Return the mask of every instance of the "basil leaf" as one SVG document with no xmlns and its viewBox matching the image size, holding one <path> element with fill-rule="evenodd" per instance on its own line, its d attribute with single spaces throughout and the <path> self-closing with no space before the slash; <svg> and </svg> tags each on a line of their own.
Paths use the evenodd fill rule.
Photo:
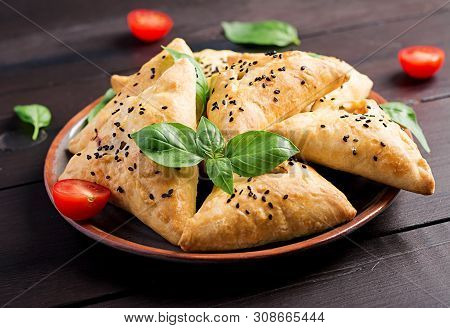
<svg viewBox="0 0 450 328">
<path fill-rule="evenodd" d="M 390 116 L 392 120 L 406 128 L 410 130 L 420 143 L 425 150 L 430 154 L 430 148 L 425 137 L 421 128 L 417 120 L 416 114 L 413 109 L 409 106 L 403 103 L 399 102 L 390 102 L 379 105 Z"/>
<path fill-rule="evenodd" d="M 157 123 L 146 127 L 131 135 L 142 152 L 148 157 L 157 163 L 164 166 L 176 168 L 181 167 L 188 167 L 196 165 L 204 159 L 197 154 L 197 149 L 195 141 L 195 131 L 188 127 L 178 123 Z"/>
<path fill-rule="evenodd" d="M 202 117 L 199 123 L 196 135 L 196 143 L 198 148 L 198 152 L 205 157 L 214 158 L 219 157 L 223 157 L 224 153 L 225 143 L 224 139 L 219 129 L 210 121 L 206 117 Z"/>
<path fill-rule="evenodd" d="M 14 107 L 14 110 L 17 115 L 22 121 L 33 125 L 34 127 L 34 131 L 32 136 L 32 140 L 37 140 L 39 133 L 39 129 L 47 126 L 50 124 L 52 116 L 50 110 L 46 107 L 42 105 L 36 104 L 32 104 L 30 105 L 19 105 Z"/>
<path fill-rule="evenodd" d="M 95 116 L 99 113 L 101 109 L 103 109 L 110 100 L 114 98 L 116 94 L 112 88 L 109 88 L 103 96 L 101 100 L 89 113 L 87 117 L 87 119 L 88 123 L 92 121 Z"/>
<path fill-rule="evenodd" d="M 276 134 L 264 131 L 250 131 L 233 137 L 226 146 L 226 157 L 230 159 L 234 172 L 242 176 L 250 177 L 260 175 L 269 172 L 281 163 L 297 153 L 299 150 L 290 140 Z"/>
<path fill-rule="evenodd" d="M 166 47 L 161 47 L 164 49 L 173 57 L 175 61 L 183 58 L 187 58 L 193 65 L 195 69 L 196 73 L 196 98 L 197 118 L 201 117 L 204 111 L 205 106 L 206 106 L 209 95 L 209 88 L 207 80 L 199 63 L 192 57 L 188 55 Z"/>
<path fill-rule="evenodd" d="M 206 160 L 206 170 L 209 177 L 213 183 L 224 191 L 229 194 L 233 194 L 233 177 L 232 164 L 228 158 L 221 158 L 213 159 L 211 158 Z"/>
<path fill-rule="evenodd" d="M 251 23 L 234 21 L 235 22 L 222 22 L 222 25 L 226 38 L 232 42 L 237 43 L 263 45 L 273 45 L 283 47 L 292 43 L 296 45 L 300 45 L 300 42 L 296 28 L 289 24 L 281 21 L 273 20 L 269 20 L 267 21 L 263 21 Z"/>
</svg>

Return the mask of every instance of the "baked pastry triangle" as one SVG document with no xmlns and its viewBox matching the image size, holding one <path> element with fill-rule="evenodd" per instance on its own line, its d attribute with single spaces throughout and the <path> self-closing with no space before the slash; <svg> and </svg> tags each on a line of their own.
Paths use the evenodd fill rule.
<svg viewBox="0 0 450 328">
<path fill-rule="evenodd" d="M 109 102 L 87 126 L 70 141 L 69 146 L 69 151 L 76 153 L 84 149 L 87 145 L 90 139 L 94 137 L 93 129 L 100 129 L 103 124 L 107 121 L 113 111 L 116 110 L 117 104 L 124 103 L 125 98 L 138 95 L 149 87 L 155 84 L 159 77 L 169 68 L 174 64 L 173 58 L 164 50 L 142 66 L 138 72 L 128 77 L 120 76 L 112 79 L 112 84 L 117 94 L 115 98 Z M 176 38 L 167 47 L 187 54 L 192 55 L 191 51 L 184 40 Z"/>
<path fill-rule="evenodd" d="M 196 78 L 194 66 L 186 59 L 181 59 L 155 78 L 156 82 L 139 95 L 121 99 L 123 103 L 115 104 L 114 111 L 106 110 L 107 117 L 102 118 L 102 125 L 89 125 L 84 129 L 93 129 L 89 135 L 93 135 L 88 141 L 86 147 L 71 158 L 60 179 L 80 179 L 98 183 L 111 190 L 111 202 L 129 211 L 143 222 L 172 243 L 177 244 L 183 230 L 186 219 L 194 215 L 196 208 L 196 195 L 198 167 L 183 168 L 178 170 L 160 166 L 142 154 L 129 135 L 149 125 L 160 122 L 178 122 L 196 129 L 195 106 Z"/>
<path fill-rule="evenodd" d="M 277 168 L 275 172 L 252 178 L 236 177 L 234 182 L 235 192 L 232 196 L 215 187 L 199 210 L 187 223 L 180 241 L 182 249 L 188 251 L 220 251 L 247 248 L 278 241 L 282 241 L 323 231 L 350 220 L 356 215 L 356 211 L 347 199 L 343 193 L 322 177 L 312 167 L 296 162 L 290 161 L 284 163 Z"/>
<path fill-rule="evenodd" d="M 335 169 L 359 175 L 384 184 L 422 194 L 430 194 L 434 193 L 435 183 L 431 170 L 427 162 L 421 155 L 415 143 L 398 124 L 390 120 L 386 114 L 373 102 L 363 102 L 357 104 L 364 104 L 360 108 L 349 106 L 354 112 L 350 113 L 343 110 L 322 110 L 298 114 L 284 121 L 272 126 L 269 130 L 289 138 L 300 150 L 299 157 L 305 160 L 317 163 Z"/>
<path fill-rule="evenodd" d="M 340 86 L 347 79 L 346 72 L 340 67 L 331 62 L 312 57 L 305 52 L 293 51 L 274 56 L 270 55 L 255 55 L 255 58 L 264 58 L 250 62 L 249 55 L 244 54 L 239 61 L 228 69 L 217 75 L 213 76 L 211 84 L 211 94 L 207 107 L 207 114 L 209 119 L 218 126 L 226 139 L 250 130 L 260 130 L 277 121 L 307 110 L 309 105 L 319 98 Z M 246 65 L 241 68 L 245 61 Z"/>
</svg>

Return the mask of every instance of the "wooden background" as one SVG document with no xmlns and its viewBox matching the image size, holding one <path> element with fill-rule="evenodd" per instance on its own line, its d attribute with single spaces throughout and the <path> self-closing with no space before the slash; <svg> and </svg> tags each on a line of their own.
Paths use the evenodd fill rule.
<svg viewBox="0 0 450 328">
<path fill-rule="evenodd" d="M 4 0 L 0 4 L 0 304 L 15 307 L 57 306 L 134 307 L 246 306 L 253 307 L 377 307 L 441 307 L 450 305 L 450 126 L 450 65 L 446 65 L 436 77 L 426 81 L 413 81 L 401 72 L 396 56 L 398 49 L 413 44 L 430 44 L 440 46 L 450 55 L 450 4 L 426 19 L 421 19 L 444 4 L 446 0 L 388 0 L 242 1 L 123 1 L 119 0 L 69 1 L 45 0 L 38 1 Z M 432 150 L 426 157 L 432 168 L 437 184 L 435 196 L 427 197 L 401 192 L 394 204 L 383 214 L 349 237 L 363 247 L 344 239 L 322 248 L 291 256 L 265 261 L 233 265 L 197 265 L 172 263 L 136 257 L 97 244 L 74 258 L 93 243 L 62 220 L 47 197 L 42 180 L 44 158 L 52 139 L 70 117 L 104 92 L 109 83 L 109 73 L 129 73 L 134 71 L 173 37 L 183 37 L 195 51 L 206 47 L 244 49 L 225 41 L 219 24 L 223 20 L 256 20 L 268 18 L 282 19 L 296 25 L 302 41 L 300 49 L 337 56 L 355 65 L 374 80 L 376 90 L 388 99 L 413 103 Z M 140 7 L 160 9 L 171 15 L 175 22 L 173 30 L 161 43 L 144 44 L 133 39 L 127 29 L 125 17 L 128 11 Z M 30 129 L 19 123 L 11 110 L 15 104 L 43 103 L 51 109 L 54 119 L 45 136 L 33 145 L 29 140 Z M 415 28 L 395 38 L 415 23 Z M 60 39 L 77 53 L 54 39 Z"/>
</svg>

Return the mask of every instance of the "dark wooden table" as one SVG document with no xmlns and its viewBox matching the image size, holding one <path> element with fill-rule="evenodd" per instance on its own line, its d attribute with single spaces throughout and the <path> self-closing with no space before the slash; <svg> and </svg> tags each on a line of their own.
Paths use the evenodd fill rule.
<svg viewBox="0 0 450 328">
<path fill-rule="evenodd" d="M 122 1 L 118 0 L 74 1 L 46 1 L 6 0 L 9 6 L 0 0 L 0 192 L 0 303 L 15 307 L 57 306 L 138 307 L 248 306 L 253 307 L 411 307 L 441 307 L 450 305 L 450 65 L 446 65 L 434 79 L 415 82 L 401 72 L 396 56 L 398 49 L 411 44 L 432 44 L 443 48 L 450 56 L 450 4 L 423 20 L 427 15 L 444 4 L 445 0 L 420 0 L 372 1 L 368 0 L 262 1 Z M 195 51 L 207 47 L 219 49 L 245 49 L 226 42 L 221 32 L 220 21 L 225 20 L 255 20 L 269 18 L 283 19 L 297 26 L 302 42 L 300 49 L 341 57 L 374 79 L 376 90 L 388 99 L 404 101 L 414 105 L 432 150 L 426 157 L 433 170 L 437 185 L 435 195 L 428 197 L 402 192 L 386 212 L 349 237 L 359 245 L 345 239 L 308 252 L 261 262 L 221 265 L 177 264 L 132 256 L 98 244 L 82 252 L 93 243 L 62 220 L 49 201 L 42 182 L 43 162 L 51 141 L 67 120 L 106 89 L 109 83 L 108 73 L 131 73 L 174 37 L 183 37 Z M 131 37 L 126 25 L 126 12 L 139 6 L 161 9 L 174 17 L 175 25 L 170 35 L 157 44 L 142 44 Z M 33 145 L 28 139 L 29 130 L 19 123 L 12 111 L 14 104 L 41 103 L 51 108 L 54 118 L 45 138 Z"/>
</svg>

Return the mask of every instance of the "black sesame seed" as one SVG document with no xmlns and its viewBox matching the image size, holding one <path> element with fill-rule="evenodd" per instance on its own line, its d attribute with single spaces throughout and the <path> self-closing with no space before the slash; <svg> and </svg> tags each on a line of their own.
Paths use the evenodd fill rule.
<svg viewBox="0 0 450 328">
<path fill-rule="evenodd" d="M 80 152 L 76 154 L 77 156 L 81 156 L 81 153 Z"/>
<path fill-rule="evenodd" d="M 301 81 L 301 85 L 303 85 L 307 82 L 304 80 L 303 80 Z"/>
<path fill-rule="evenodd" d="M 107 176 L 105 177 L 108 181 L 111 177 L 108 175 L 106 175 Z"/>
<path fill-rule="evenodd" d="M 89 173 L 93 176 L 95 176 L 95 172 L 92 171 Z"/>
<path fill-rule="evenodd" d="M 280 92 L 280 90 L 279 89 L 275 89 L 274 92 L 274 94 L 279 94 Z"/>
<path fill-rule="evenodd" d="M 323 125 L 320 125 L 321 128 L 325 128 L 326 126 L 322 124 Z"/>
<path fill-rule="evenodd" d="M 366 123 L 365 123 L 362 125 L 366 128 L 369 128 L 369 125 Z"/>
<path fill-rule="evenodd" d="M 355 155 L 356 157 L 357 153 L 357 152 L 355 148 L 353 148 L 352 151 L 353 155 Z"/>
<path fill-rule="evenodd" d="M 251 213 L 247 210 L 245 210 L 245 213 L 248 215 Z"/>
<path fill-rule="evenodd" d="M 239 206 L 239 203 L 236 203 L 236 208 L 239 208 L 240 204 Z"/>
<path fill-rule="evenodd" d="M 278 100 L 275 96 L 273 99 L 274 102 L 278 102 Z"/>
<path fill-rule="evenodd" d="M 301 66 L 300 70 L 301 69 L 303 71 L 307 68 L 305 66 Z"/>
<path fill-rule="evenodd" d="M 89 160 L 93 157 L 89 155 L 88 155 L 86 156 L 88 161 Z"/>
<path fill-rule="evenodd" d="M 378 157 L 377 156 L 373 156 L 373 160 L 376 161 L 378 160 Z"/>
<path fill-rule="evenodd" d="M 307 169 L 307 166 L 304 164 L 302 164 L 302 168 L 305 169 Z"/>
<path fill-rule="evenodd" d="M 247 180 L 247 182 L 251 182 L 252 181 L 252 177 L 249 177 Z"/>
<path fill-rule="evenodd" d="M 230 117 L 229 122 L 233 122 L 234 118 L 232 117 Z"/>
<path fill-rule="evenodd" d="M 263 193 L 266 195 L 270 193 L 270 190 L 267 190 Z"/>
<path fill-rule="evenodd" d="M 386 145 L 384 142 L 380 142 L 380 145 L 383 147 L 387 146 Z"/>
<path fill-rule="evenodd" d="M 360 140 L 356 138 L 355 139 L 354 137 L 353 142 L 358 142 Z"/>
<path fill-rule="evenodd" d="M 231 199 L 227 199 L 227 202 L 225 203 L 230 203 L 231 201 Z"/>
<path fill-rule="evenodd" d="M 161 109 L 163 110 L 165 110 L 169 107 L 167 106 L 162 106 Z"/>
<path fill-rule="evenodd" d="M 269 214 L 268 217 L 269 220 L 272 220 L 273 216 L 272 214 Z"/>
<path fill-rule="evenodd" d="M 120 186 L 118 186 L 117 191 L 120 193 L 124 193 L 124 189 Z"/>
<path fill-rule="evenodd" d="M 264 196 L 262 196 L 261 200 L 264 202 L 266 202 L 266 197 Z"/>
<path fill-rule="evenodd" d="M 284 200 L 288 199 L 288 195 L 287 194 L 283 196 L 283 200 Z"/>
<path fill-rule="evenodd" d="M 152 200 L 154 200 L 154 196 L 151 192 L 149 195 L 149 198 Z"/>
<path fill-rule="evenodd" d="M 128 167 L 128 169 L 130 172 L 134 171 L 133 167 Z"/>
</svg>

